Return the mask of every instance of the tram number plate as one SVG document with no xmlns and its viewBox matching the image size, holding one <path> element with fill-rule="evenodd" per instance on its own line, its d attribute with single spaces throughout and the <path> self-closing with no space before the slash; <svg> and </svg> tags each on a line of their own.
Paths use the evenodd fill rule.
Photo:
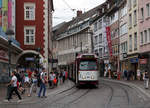
<svg viewBox="0 0 150 108">
<path fill-rule="evenodd" d="M 90 78 L 90 76 L 87 76 L 87 78 Z"/>
</svg>

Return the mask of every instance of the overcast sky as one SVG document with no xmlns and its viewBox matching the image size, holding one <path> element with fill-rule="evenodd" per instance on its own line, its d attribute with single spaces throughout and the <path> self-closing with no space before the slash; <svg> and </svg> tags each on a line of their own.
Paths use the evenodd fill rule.
<svg viewBox="0 0 150 108">
<path fill-rule="evenodd" d="M 53 0 L 54 2 L 54 10 L 55 10 L 53 14 L 53 26 L 54 26 L 64 21 L 66 21 L 66 22 L 70 20 L 74 17 L 76 17 L 76 11 L 78 10 L 82 10 L 84 12 L 89 10 L 99 5 L 105 1 L 106 0 Z"/>
</svg>

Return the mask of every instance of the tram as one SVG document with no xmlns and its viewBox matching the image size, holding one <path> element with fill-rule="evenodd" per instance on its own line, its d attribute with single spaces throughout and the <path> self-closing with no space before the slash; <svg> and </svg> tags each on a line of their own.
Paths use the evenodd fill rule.
<svg viewBox="0 0 150 108">
<path fill-rule="evenodd" d="M 99 83 L 98 79 L 99 75 L 98 62 L 98 58 L 96 54 L 81 54 L 77 56 L 75 62 L 75 74 L 74 72 L 75 78 L 75 82 L 77 86 L 79 86 L 83 84 L 92 84 L 96 86 L 97 88 L 98 86 L 98 81 Z"/>
</svg>

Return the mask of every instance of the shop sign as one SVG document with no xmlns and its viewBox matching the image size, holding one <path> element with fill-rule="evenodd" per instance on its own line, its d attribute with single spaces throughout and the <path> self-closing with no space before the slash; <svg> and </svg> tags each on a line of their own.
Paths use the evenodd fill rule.
<svg viewBox="0 0 150 108">
<path fill-rule="evenodd" d="M 5 60 L 9 61 L 8 60 L 8 55 L 6 51 L 2 50 L 0 50 L 0 59 Z"/>
<path fill-rule="evenodd" d="M 123 53 L 123 58 L 127 58 L 127 53 Z"/>
<path fill-rule="evenodd" d="M 132 63 L 138 63 L 138 58 L 131 58 L 130 61 Z"/>
<path fill-rule="evenodd" d="M 140 59 L 139 62 L 140 60 L 140 64 L 147 64 L 147 59 Z"/>
<path fill-rule="evenodd" d="M 24 59 L 27 61 L 34 61 L 36 59 L 32 57 L 28 57 Z"/>
</svg>

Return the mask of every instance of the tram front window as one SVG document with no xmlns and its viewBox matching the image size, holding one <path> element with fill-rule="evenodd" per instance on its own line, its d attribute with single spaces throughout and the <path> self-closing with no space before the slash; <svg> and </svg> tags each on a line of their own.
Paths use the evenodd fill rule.
<svg viewBox="0 0 150 108">
<path fill-rule="evenodd" d="M 97 70 L 97 66 L 96 61 L 81 61 L 79 65 L 79 70 Z"/>
</svg>

